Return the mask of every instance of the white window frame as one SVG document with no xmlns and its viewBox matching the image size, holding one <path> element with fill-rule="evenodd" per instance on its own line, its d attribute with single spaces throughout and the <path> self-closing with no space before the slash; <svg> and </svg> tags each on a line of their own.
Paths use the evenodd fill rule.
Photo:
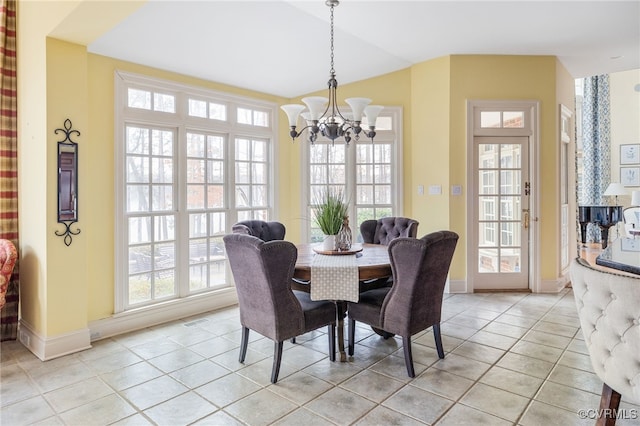
<svg viewBox="0 0 640 426">
<path fill-rule="evenodd" d="M 148 308 L 156 308 L 160 305 L 190 303 L 188 299 L 198 295 L 199 299 L 226 295 L 227 301 L 235 291 L 232 278 L 225 261 L 226 280 L 224 284 L 204 291 L 189 291 L 189 270 L 188 250 L 189 226 L 189 214 L 193 211 L 187 209 L 186 196 L 186 153 L 183 149 L 187 132 L 225 134 L 227 141 L 225 160 L 225 204 L 223 209 L 217 209 L 226 213 L 225 233 L 229 233 L 240 209 L 235 207 L 235 159 L 232 141 L 237 138 L 264 139 L 268 141 L 267 187 L 268 191 L 267 209 L 269 218 L 277 217 L 277 203 L 275 177 L 277 166 L 277 125 L 278 109 L 275 103 L 220 92 L 198 87 L 116 70 L 115 75 L 115 223 L 115 304 L 114 309 L 116 314 Z M 174 207 L 170 212 L 176 214 L 175 238 L 176 244 L 175 274 L 176 295 L 169 299 L 133 305 L 129 305 L 127 292 L 129 275 L 128 249 L 129 245 L 126 205 L 125 128 L 129 124 L 134 124 L 174 129 L 176 136 L 174 143 Z M 127 107 L 127 92 L 129 87 L 175 96 L 175 114 Z M 188 98 L 227 105 L 226 121 L 190 116 L 188 112 Z M 236 122 L 237 107 L 269 112 L 270 124 L 266 127 L 240 124 Z"/>
<path fill-rule="evenodd" d="M 402 107 L 385 106 L 379 117 L 391 117 L 392 130 L 384 130 L 376 129 L 376 135 L 373 142 L 391 142 L 391 163 L 392 167 L 391 176 L 391 207 L 393 216 L 404 216 L 403 205 L 403 134 L 402 130 L 403 120 L 403 111 Z M 301 223 L 301 233 L 302 241 L 307 242 L 311 240 L 311 221 L 309 216 L 311 203 L 310 196 L 310 178 L 309 167 L 311 142 L 308 141 L 307 130 L 294 143 L 303 144 L 300 151 L 301 165 L 301 210 L 303 219 Z M 349 206 L 350 227 L 355 241 L 359 233 L 360 224 L 356 222 L 356 210 L 354 200 L 356 200 L 356 166 L 355 143 L 372 143 L 370 139 L 362 136 L 359 142 L 352 140 L 347 148 L 346 161 L 346 178 L 345 197 L 350 201 Z M 332 143 L 328 138 L 318 135 L 317 143 Z M 343 138 L 337 138 L 335 144 L 345 144 Z M 341 111 L 349 111 L 348 106 L 340 107 Z"/>
</svg>

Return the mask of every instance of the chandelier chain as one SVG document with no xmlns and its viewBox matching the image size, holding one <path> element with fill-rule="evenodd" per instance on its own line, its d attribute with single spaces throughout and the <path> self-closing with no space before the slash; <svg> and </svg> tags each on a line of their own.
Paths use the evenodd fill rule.
<svg viewBox="0 0 640 426">
<path fill-rule="evenodd" d="M 334 64 L 334 7 L 332 4 L 330 7 L 330 62 L 331 66 L 330 71 L 330 75 L 333 76 L 335 75 Z"/>
</svg>

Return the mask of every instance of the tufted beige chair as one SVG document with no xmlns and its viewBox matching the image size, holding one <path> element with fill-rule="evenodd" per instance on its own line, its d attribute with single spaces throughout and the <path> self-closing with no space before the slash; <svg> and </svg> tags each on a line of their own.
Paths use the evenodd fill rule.
<svg viewBox="0 0 640 426">
<path fill-rule="evenodd" d="M 601 425 L 614 425 L 616 418 L 614 412 L 619 406 L 621 395 L 632 404 L 640 404 L 640 278 L 613 273 L 591 267 L 584 259 L 576 259 L 572 262 L 570 271 L 573 290 L 582 331 L 594 371 L 604 383 L 600 405 L 601 415 L 596 424 Z"/>
</svg>

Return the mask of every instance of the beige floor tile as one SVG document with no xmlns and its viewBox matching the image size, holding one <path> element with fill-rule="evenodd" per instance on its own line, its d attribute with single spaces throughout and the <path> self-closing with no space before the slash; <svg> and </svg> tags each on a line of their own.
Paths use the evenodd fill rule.
<svg viewBox="0 0 640 426">
<path fill-rule="evenodd" d="M 385 407 L 381 406 L 377 406 L 354 424 L 354 426 L 371 426 L 392 425 L 415 426 L 424 425 L 424 423 Z"/>
<path fill-rule="evenodd" d="M 487 425 L 496 426 L 508 426 L 512 425 L 512 422 L 499 418 L 482 411 L 460 404 L 455 404 L 436 424 L 439 426 Z"/>
<path fill-rule="evenodd" d="M 406 384 L 404 382 L 397 380 L 368 369 L 363 371 L 344 382 L 339 387 L 355 393 L 375 402 L 380 403 Z"/>
<path fill-rule="evenodd" d="M 197 363 L 205 359 L 200 355 L 186 348 L 181 348 L 160 356 L 149 359 L 148 362 L 165 373 L 169 373 Z"/>
<path fill-rule="evenodd" d="M 411 385 L 452 400 L 458 400 L 463 394 L 467 392 L 474 383 L 472 380 L 432 367 L 411 381 Z"/>
<path fill-rule="evenodd" d="M 510 352 L 546 361 L 552 363 L 556 363 L 559 359 L 563 352 L 562 349 L 560 349 L 549 346 L 531 342 L 520 340 L 511 348 Z"/>
<path fill-rule="evenodd" d="M 203 419 L 198 421 L 193 424 L 195 426 L 245 426 L 245 424 L 235 418 L 222 410 L 220 410 Z"/>
<path fill-rule="evenodd" d="M 242 398 L 259 390 L 260 386 L 254 382 L 244 378 L 236 374 L 229 374 L 195 389 L 197 393 L 219 407 L 224 407 Z"/>
<path fill-rule="evenodd" d="M 561 349 L 565 349 L 571 341 L 571 337 L 567 337 L 542 331 L 530 330 L 523 338 L 523 340 L 535 343 L 543 344 L 549 346 Z"/>
<path fill-rule="evenodd" d="M 501 322 L 494 321 L 483 328 L 484 331 L 506 336 L 518 339 L 528 332 L 529 328 L 521 327 Z"/>
<path fill-rule="evenodd" d="M 538 378 L 545 379 L 553 368 L 554 364 L 546 361 L 514 353 L 507 353 L 500 359 L 496 365 L 501 367 L 533 376 Z"/>
<path fill-rule="evenodd" d="M 533 401 L 520 420 L 519 424 L 523 426 L 557 425 L 570 426 L 594 426 L 594 419 L 582 418 L 575 412 L 569 411 L 537 401 Z"/>
<path fill-rule="evenodd" d="M 178 396 L 144 411 L 144 414 L 150 418 L 156 424 L 170 426 L 190 424 L 211 414 L 217 411 L 217 407 L 194 392 L 189 392 Z"/>
<path fill-rule="evenodd" d="M 168 376 L 162 376 L 149 381 L 129 388 L 122 391 L 121 395 L 138 409 L 143 410 L 172 398 L 188 391 L 188 388 Z"/>
<path fill-rule="evenodd" d="M 596 394 L 600 394 L 602 390 L 603 382 L 596 374 L 577 369 L 572 368 L 561 365 L 557 365 L 552 372 L 548 379 L 550 381 L 556 383 L 565 385 L 589 392 Z"/>
<path fill-rule="evenodd" d="M 511 337 L 489 332 L 481 330 L 469 337 L 469 341 L 493 347 L 498 349 L 507 350 L 511 347 L 517 342 L 517 339 Z"/>
<path fill-rule="evenodd" d="M 48 418 L 54 416 L 55 412 L 41 395 L 40 395 L 9 405 L 0 410 L 0 424 L 5 425 L 18 425 L 34 423 Z"/>
<path fill-rule="evenodd" d="M 230 373 L 231 371 L 209 360 L 205 360 L 172 372 L 170 376 L 177 380 L 189 388 L 193 389 Z"/>
<path fill-rule="evenodd" d="M 460 376 L 473 380 L 479 379 L 492 365 L 478 361 L 465 357 L 454 354 L 450 354 L 443 359 L 433 364 L 433 367 Z"/>
<path fill-rule="evenodd" d="M 62 388 L 49 392 L 44 395 L 47 400 L 57 412 L 63 412 L 90 402 L 110 394 L 114 393 L 114 390 L 97 377 L 93 377 L 84 381 Z"/>
<path fill-rule="evenodd" d="M 505 351 L 499 349 L 473 342 L 465 342 L 453 351 L 453 354 L 464 356 L 472 359 L 490 364 L 494 363 L 504 355 Z"/>
<path fill-rule="evenodd" d="M 268 387 L 269 390 L 297 404 L 302 405 L 312 400 L 332 388 L 333 385 L 323 380 L 317 378 L 312 375 L 302 372 L 297 372 L 289 376 Z"/>
<path fill-rule="evenodd" d="M 336 424 L 324 418 L 319 416 L 303 407 L 296 410 L 271 424 L 275 426 L 298 426 L 302 425 L 307 426 L 332 426 Z"/>
<path fill-rule="evenodd" d="M 569 351 L 565 351 L 558 362 L 558 363 L 569 367 L 574 368 L 580 369 L 589 372 L 593 372 L 593 369 L 589 355 Z"/>
<path fill-rule="evenodd" d="M 480 380 L 480 382 L 506 391 L 514 393 L 527 398 L 532 398 L 539 389 L 543 382 L 543 380 L 529 375 L 499 367 L 493 366 Z"/>
<path fill-rule="evenodd" d="M 382 405 L 393 410 L 404 414 L 426 423 L 431 424 L 435 422 L 454 402 L 413 386 L 407 386 L 382 403 Z"/>
<path fill-rule="evenodd" d="M 257 425 L 255 426 L 268 425 L 290 413 L 299 407 L 296 404 L 269 391 L 270 390 L 263 389 L 226 407 L 225 411 L 242 421 L 250 425 Z"/>
<path fill-rule="evenodd" d="M 119 391 L 138 385 L 161 376 L 162 372 L 145 361 L 117 370 L 101 375 L 101 378 L 108 384 L 116 390 Z"/>
<path fill-rule="evenodd" d="M 464 396 L 460 399 L 460 403 L 484 412 L 509 421 L 514 422 L 518 419 L 529 403 L 529 399 L 510 392 L 480 383 L 478 383 Z"/>
<path fill-rule="evenodd" d="M 595 394 L 577 389 L 559 384 L 546 381 L 542 387 L 539 393 L 535 396 L 535 400 L 567 410 L 577 414 L 579 410 L 599 407 L 600 395 Z"/>
<path fill-rule="evenodd" d="M 135 408 L 117 394 L 111 394 L 97 400 L 65 412 L 59 415 L 65 423 L 69 425 L 93 425 L 102 424 L 107 425 L 129 416 L 135 413 Z"/>
<path fill-rule="evenodd" d="M 360 396 L 341 388 L 334 388 L 305 405 L 305 407 L 320 416 L 340 425 L 345 425 L 350 424 L 364 415 L 377 405 L 373 402 Z"/>
</svg>

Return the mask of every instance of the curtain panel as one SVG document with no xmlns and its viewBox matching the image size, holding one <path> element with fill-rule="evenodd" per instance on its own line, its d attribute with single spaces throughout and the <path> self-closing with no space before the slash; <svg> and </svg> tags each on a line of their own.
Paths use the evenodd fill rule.
<svg viewBox="0 0 640 426">
<path fill-rule="evenodd" d="M 18 249 L 18 167 L 17 144 L 17 97 L 16 32 L 16 0 L 0 0 L 0 91 L 1 95 L 0 116 L 0 238 L 11 240 Z M 6 303 L 1 312 L 0 341 L 17 339 L 19 290 L 19 259 L 14 268 L 6 296 Z"/>
<path fill-rule="evenodd" d="M 609 74 L 589 77 L 584 79 L 583 110 L 582 122 L 583 138 L 583 157 L 582 198 L 584 205 L 603 205 L 602 195 L 611 181 L 611 152 L 610 117 Z M 600 228 L 596 225 L 590 223 L 587 233 L 587 241 L 601 242 Z"/>
</svg>

